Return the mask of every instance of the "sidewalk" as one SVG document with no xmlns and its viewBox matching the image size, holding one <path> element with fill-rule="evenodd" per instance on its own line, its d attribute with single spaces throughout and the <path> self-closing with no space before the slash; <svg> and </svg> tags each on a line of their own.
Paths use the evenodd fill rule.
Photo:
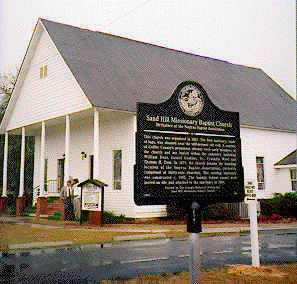
<svg viewBox="0 0 297 284">
<path fill-rule="evenodd" d="M 95 234 L 99 236 L 102 235 L 111 235 L 105 242 L 103 237 L 103 243 L 110 242 L 109 239 L 113 242 L 137 240 L 141 240 L 151 238 L 160 238 L 183 237 L 187 236 L 185 224 L 149 224 L 145 223 L 141 224 L 107 224 L 102 227 L 98 227 L 87 224 L 80 225 L 78 222 L 72 221 L 49 220 L 35 217 L 20 217 L 6 216 L 2 215 L 0 218 L 0 225 L 3 224 L 18 225 L 24 228 L 48 230 L 62 230 L 67 235 L 76 231 Z M 222 234 L 231 234 L 243 232 L 249 232 L 250 227 L 248 223 L 233 222 L 223 223 L 217 223 L 207 224 L 202 224 L 202 232 L 200 236 Z M 42 242 L 42 236 L 39 242 L 25 242 L 21 241 L 17 243 L 11 243 L 8 245 L 8 249 L 21 249 L 41 247 L 53 247 L 58 246 L 73 245 L 77 244 L 76 242 L 63 239 L 56 241 L 50 241 Z M 259 224 L 259 231 L 266 230 L 276 230 L 297 229 L 297 221 L 289 223 L 277 223 Z M 91 235 L 89 240 L 92 240 Z"/>
<path fill-rule="evenodd" d="M 11 223 L 29 226 L 37 228 L 37 227 L 44 228 L 59 228 L 77 230 L 89 230 L 108 231 L 131 232 L 152 232 L 156 233 L 172 231 L 186 231 L 186 224 L 163 224 L 155 223 L 146 224 L 148 223 L 122 224 L 105 224 L 101 227 L 97 226 L 93 226 L 86 223 L 80 225 L 79 222 L 73 221 L 50 220 L 34 217 L 18 217 L 1 215 L 0 218 L 0 222 L 7 223 Z M 216 223 L 210 223 L 202 224 L 202 233 L 223 233 L 221 232 L 230 233 L 239 232 L 249 230 L 250 227 L 248 223 L 230 222 L 222 223 L 221 221 Z M 297 229 L 297 221 L 293 222 L 287 223 L 259 223 L 258 226 L 259 230 L 269 230 L 292 229 Z"/>
</svg>

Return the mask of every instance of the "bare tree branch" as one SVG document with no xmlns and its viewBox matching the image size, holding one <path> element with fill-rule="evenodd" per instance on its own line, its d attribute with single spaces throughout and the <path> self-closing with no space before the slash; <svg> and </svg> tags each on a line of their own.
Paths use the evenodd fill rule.
<svg viewBox="0 0 297 284">
<path fill-rule="evenodd" d="M 1 122 L 4 115 L 6 109 L 12 94 L 13 90 L 15 86 L 19 71 L 19 68 L 16 67 L 16 69 L 14 73 L 11 73 L 7 75 L 0 75 L 0 120 Z"/>
</svg>

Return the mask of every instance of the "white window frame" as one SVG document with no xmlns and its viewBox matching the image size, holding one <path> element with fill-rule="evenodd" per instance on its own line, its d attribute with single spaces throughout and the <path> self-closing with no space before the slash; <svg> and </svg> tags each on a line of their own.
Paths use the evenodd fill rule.
<svg viewBox="0 0 297 284">
<path fill-rule="evenodd" d="M 291 187 L 292 191 L 296 192 L 297 190 L 297 184 L 296 173 L 296 169 L 292 169 L 294 168 L 290 169 L 290 175 L 291 183 Z"/>
<path fill-rule="evenodd" d="M 40 70 L 40 79 L 47 77 L 48 73 L 48 68 L 46 64 L 45 66 L 41 67 Z"/>
<path fill-rule="evenodd" d="M 263 191 L 265 190 L 265 177 L 264 162 L 265 164 L 264 159 L 265 159 L 264 156 L 259 156 L 261 155 L 257 156 L 256 157 L 256 168 L 257 180 L 258 190 Z M 259 181 L 259 178 L 258 165 L 262 165 L 262 172 L 263 178 L 262 176 L 262 181 Z M 257 161 L 259 157 L 260 158 L 262 159 L 262 163 L 258 163 Z"/>
</svg>

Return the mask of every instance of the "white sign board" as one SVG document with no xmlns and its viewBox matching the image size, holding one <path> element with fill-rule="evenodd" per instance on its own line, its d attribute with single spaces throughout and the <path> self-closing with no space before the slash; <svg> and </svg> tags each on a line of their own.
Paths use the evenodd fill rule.
<svg viewBox="0 0 297 284">
<path fill-rule="evenodd" d="M 249 203 L 252 202 L 257 201 L 257 197 L 256 190 L 255 181 L 252 179 L 246 179 L 245 182 L 245 197 L 244 201 L 245 203 Z"/>
<path fill-rule="evenodd" d="M 101 187 L 99 187 L 91 183 L 89 183 L 82 186 L 82 210 L 99 211 L 101 211 Z"/>
</svg>

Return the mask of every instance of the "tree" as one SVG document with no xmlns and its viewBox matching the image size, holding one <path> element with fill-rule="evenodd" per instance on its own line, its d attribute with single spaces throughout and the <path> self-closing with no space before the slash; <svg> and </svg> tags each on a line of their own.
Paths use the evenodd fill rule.
<svg viewBox="0 0 297 284">
<path fill-rule="evenodd" d="M 0 75 L 0 104 L 1 102 L 0 109 L 0 122 L 1 122 L 8 104 L 12 94 L 13 90 L 15 86 L 16 82 L 19 72 L 20 69 L 16 67 L 16 69 L 14 73 L 10 73 L 7 75 Z"/>
<path fill-rule="evenodd" d="M 8 172 L 7 181 L 9 192 L 15 191 L 15 196 L 17 196 L 20 182 L 20 171 L 21 149 L 21 136 L 13 135 L 9 135 L 8 158 Z M 14 89 L 19 72 L 19 68 L 15 68 L 14 74 L 10 73 L 7 75 L 0 75 L 0 123 L 2 120 L 5 112 Z M 25 145 L 26 145 L 25 173 L 25 182 L 24 186 L 26 191 L 33 187 L 34 156 L 34 137 L 27 136 Z M 0 196 L 1 194 L 1 188 L 3 183 L 3 179 L 4 139 L 4 135 L 0 135 Z"/>
</svg>

